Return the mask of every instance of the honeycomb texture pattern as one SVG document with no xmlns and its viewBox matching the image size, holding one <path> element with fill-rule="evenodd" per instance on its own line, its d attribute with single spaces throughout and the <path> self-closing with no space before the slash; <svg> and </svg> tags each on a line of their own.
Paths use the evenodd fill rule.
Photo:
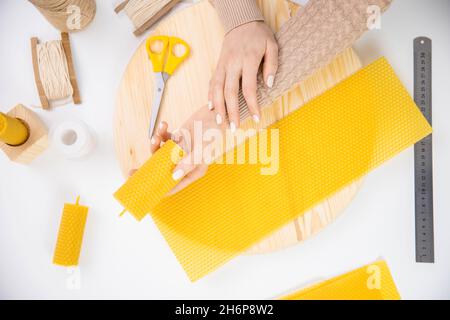
<svg viewBox="0 0 450 320">
<path fill-rule="evenodd" d="M 172 179 L 172 171 L 177 163 L 180 161 L 183 155 L 183 150 L 172 141 L 168 140 L 164 147 L 159 150 L 135 173 L 128 179 L 127 183 L 122 186 L 114 195 L 117 200 L 124 206 L 125 210 L 129 212 L 139 221 L 143 219 L 161 200 L 170 190 L 176 186 L 177 182 Z"/>
<path fill-rule="evenodd" d="M 64 207 L 59 230 L 55 251 L 54 252 L 53 263 L 62 266 L 77 266 L 79 263 L 79 259 L 82 243 L 85 225 L 89 209 L 88 207 L 75 204 L 65 204 Z"/>
<path fill-rule="evenodd" d="M 336 277 L 283 297 L 282 300 L 400 300 L 400 296 L 397 289 L 388 267 L 385 261 L 379 261 L 372 264 L 355 270 L 340 276 Z"/>
<path fill-rule="evenodd" d="M 261 175 L 260 169 L 268 166 L 261 164 L 226 165 L 222 164 L 211 165 L 206 176 L 169 198 L 162 195 L 174 185 L 170 175 L 172 164 L 168 156 L 175 147 L 173 143 L 166 143 L 141 170 L 115 194 L 124 207 L 139 217 L 151 211 L 151 215 L 192 282 L 211 272 L 314 206 L 361 177 L 432 132 L 431 128 L 385 59 L 381 58 L 270 127 L 279 131 L 279 171 L 273 175 Z M 261 134 L 251 139 L 261 139 Z M 247 149 L 251 140 L 246 141 Z"/>
</svg>

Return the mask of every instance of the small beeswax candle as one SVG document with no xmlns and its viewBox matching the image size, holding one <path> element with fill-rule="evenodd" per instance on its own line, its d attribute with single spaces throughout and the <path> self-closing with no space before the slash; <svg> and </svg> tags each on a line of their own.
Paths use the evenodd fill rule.
<svg viewBox="0 0 450 320">
<path fill-rule="evenodd" d="M 85 206 L 79 205 L 79 196 L 75 204 L 65 204 L 62 216 L 55 250 L 54 252 L 53 263 L 62 266 L 77 266 L 81 249 L 85 225 L 89 208 Z"/>
<path fill-rule="evenodd" d="M 28 129 L 24 123 L 20 120 L 16 118 L 11 117 L 5 114 L 0 112 L 0 141 L 1 141 L 12 146 L 17 146 L 22 144 L 29 138 L 29 133 Z"/>
</svg>

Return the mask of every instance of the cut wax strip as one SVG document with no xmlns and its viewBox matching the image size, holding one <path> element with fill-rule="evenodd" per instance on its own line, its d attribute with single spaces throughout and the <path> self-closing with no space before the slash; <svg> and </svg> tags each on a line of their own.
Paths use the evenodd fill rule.
<svg viewBox="0 0 450 320">
<path fill-rule="evenodd" d="M 378 262 L 368 265 L 345 274 L 325 281 L 280 298 L 283 300 L 399 300 L 400 296 L 397 289 L 388 267 L 385 261 L 378 261 Z"/>
<path fill-rule="evenodd" d="M 123 187 L 115 193 L 115 197 L 119 199 L 127 199 L 131 200 L 123 203 L 125 210 L 119 215 L 122 216 L 126 210 L 129 212 L 139 221 L 145 217 L 150 212 L 150 208 L 154 208 L 168 192 L 177 185 L 178 181 L 172 180 L 172 171 L 177 163 L 181 160 L 184 154 L 183 150 L 172 141 L 170 139 L 166 144 L 153 155 L 150 161 L 148 161 L 128 179 L 126 187 Z M 158 177 L 154 184 L 148 183 L 147 179 L 154 174 Z M 145 193 L 145 198 L 140 197 Z"/>
<path fill-rule="evenodd" d="M 115 197 L 124 207 L 139 219 L 149 212 L 191 280 L 197 280 L 216 269 L 338 191 L 357 180 L 432 132 L 431 128 L 385 59 L 381 58 L 270 127 L 278 130 L 279 141 L 268 141 L 279 144 L 278 172 L 272 175 L 262 175 L 261 170 L 267 164 L 211 165 L 205 176 L 174 195 L 164 196 L 176 184 L 171 176 L 174 165 L 170 157 L 173 150 L 176 154 L 181 149 L 172 142 L 167 143 L 115 193 Z M 249 139 L 262 139 L 261 134 Z"/>
<path fill-rule="evenodd" d="M 77 266 L 79 262 L 79 259 L 82 243 L 85 225 L 89 208 L 79 204 L 79 196 L 75 204 L 65 204 L 61 220 L 59 232 L 53 259 L 53 263 L 62 266 Z"/>
</svg>

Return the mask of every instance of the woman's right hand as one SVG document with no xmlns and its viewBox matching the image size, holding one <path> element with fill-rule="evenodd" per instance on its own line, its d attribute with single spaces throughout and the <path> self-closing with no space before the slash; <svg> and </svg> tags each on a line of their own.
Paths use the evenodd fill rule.
<svg viewBox="0 0 450 320">
<path fill-rule="evenodd" d="M 199 179 L 205 175 L 209 166 L 203 163 L 195 165 L 189 161 L 188 162 L 189 157 L 186 157 L 180 161 L 175 168 L 172 174 L 173 179 L 180 182 L 167 194 L 172 195 L 182 190 L 195 181 Z M 158 126 L 156 133 L 151 139 L 151 150 L 152 154 L 158 151 L 165 142 L 170 139 L 179 144 L 183 138 L 183 137 L 179 135 L 178 136 L 173 134 L 168 131 L 168 125 L 166 122 L 162 121 Z M 129 172 L 129 176 L 133 175 L 138 169 L 134 169 Z"/>
</svg>

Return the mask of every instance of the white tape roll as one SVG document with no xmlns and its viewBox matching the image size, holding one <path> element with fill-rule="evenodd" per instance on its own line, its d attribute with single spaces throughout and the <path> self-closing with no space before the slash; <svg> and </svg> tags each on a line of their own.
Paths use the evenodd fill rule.
<svg viewBox="0 0 450 320">
<path fill-rule="evenodd" d="M 94 139 L 85 123 L 78 121 L 65 121 L 56 126 L 52 134 L 52 139 L 53 143 L 60 153 L 67 158 L 70 159 L 80 158 L 91 152 L 94 146 Z"/>
</svg>

